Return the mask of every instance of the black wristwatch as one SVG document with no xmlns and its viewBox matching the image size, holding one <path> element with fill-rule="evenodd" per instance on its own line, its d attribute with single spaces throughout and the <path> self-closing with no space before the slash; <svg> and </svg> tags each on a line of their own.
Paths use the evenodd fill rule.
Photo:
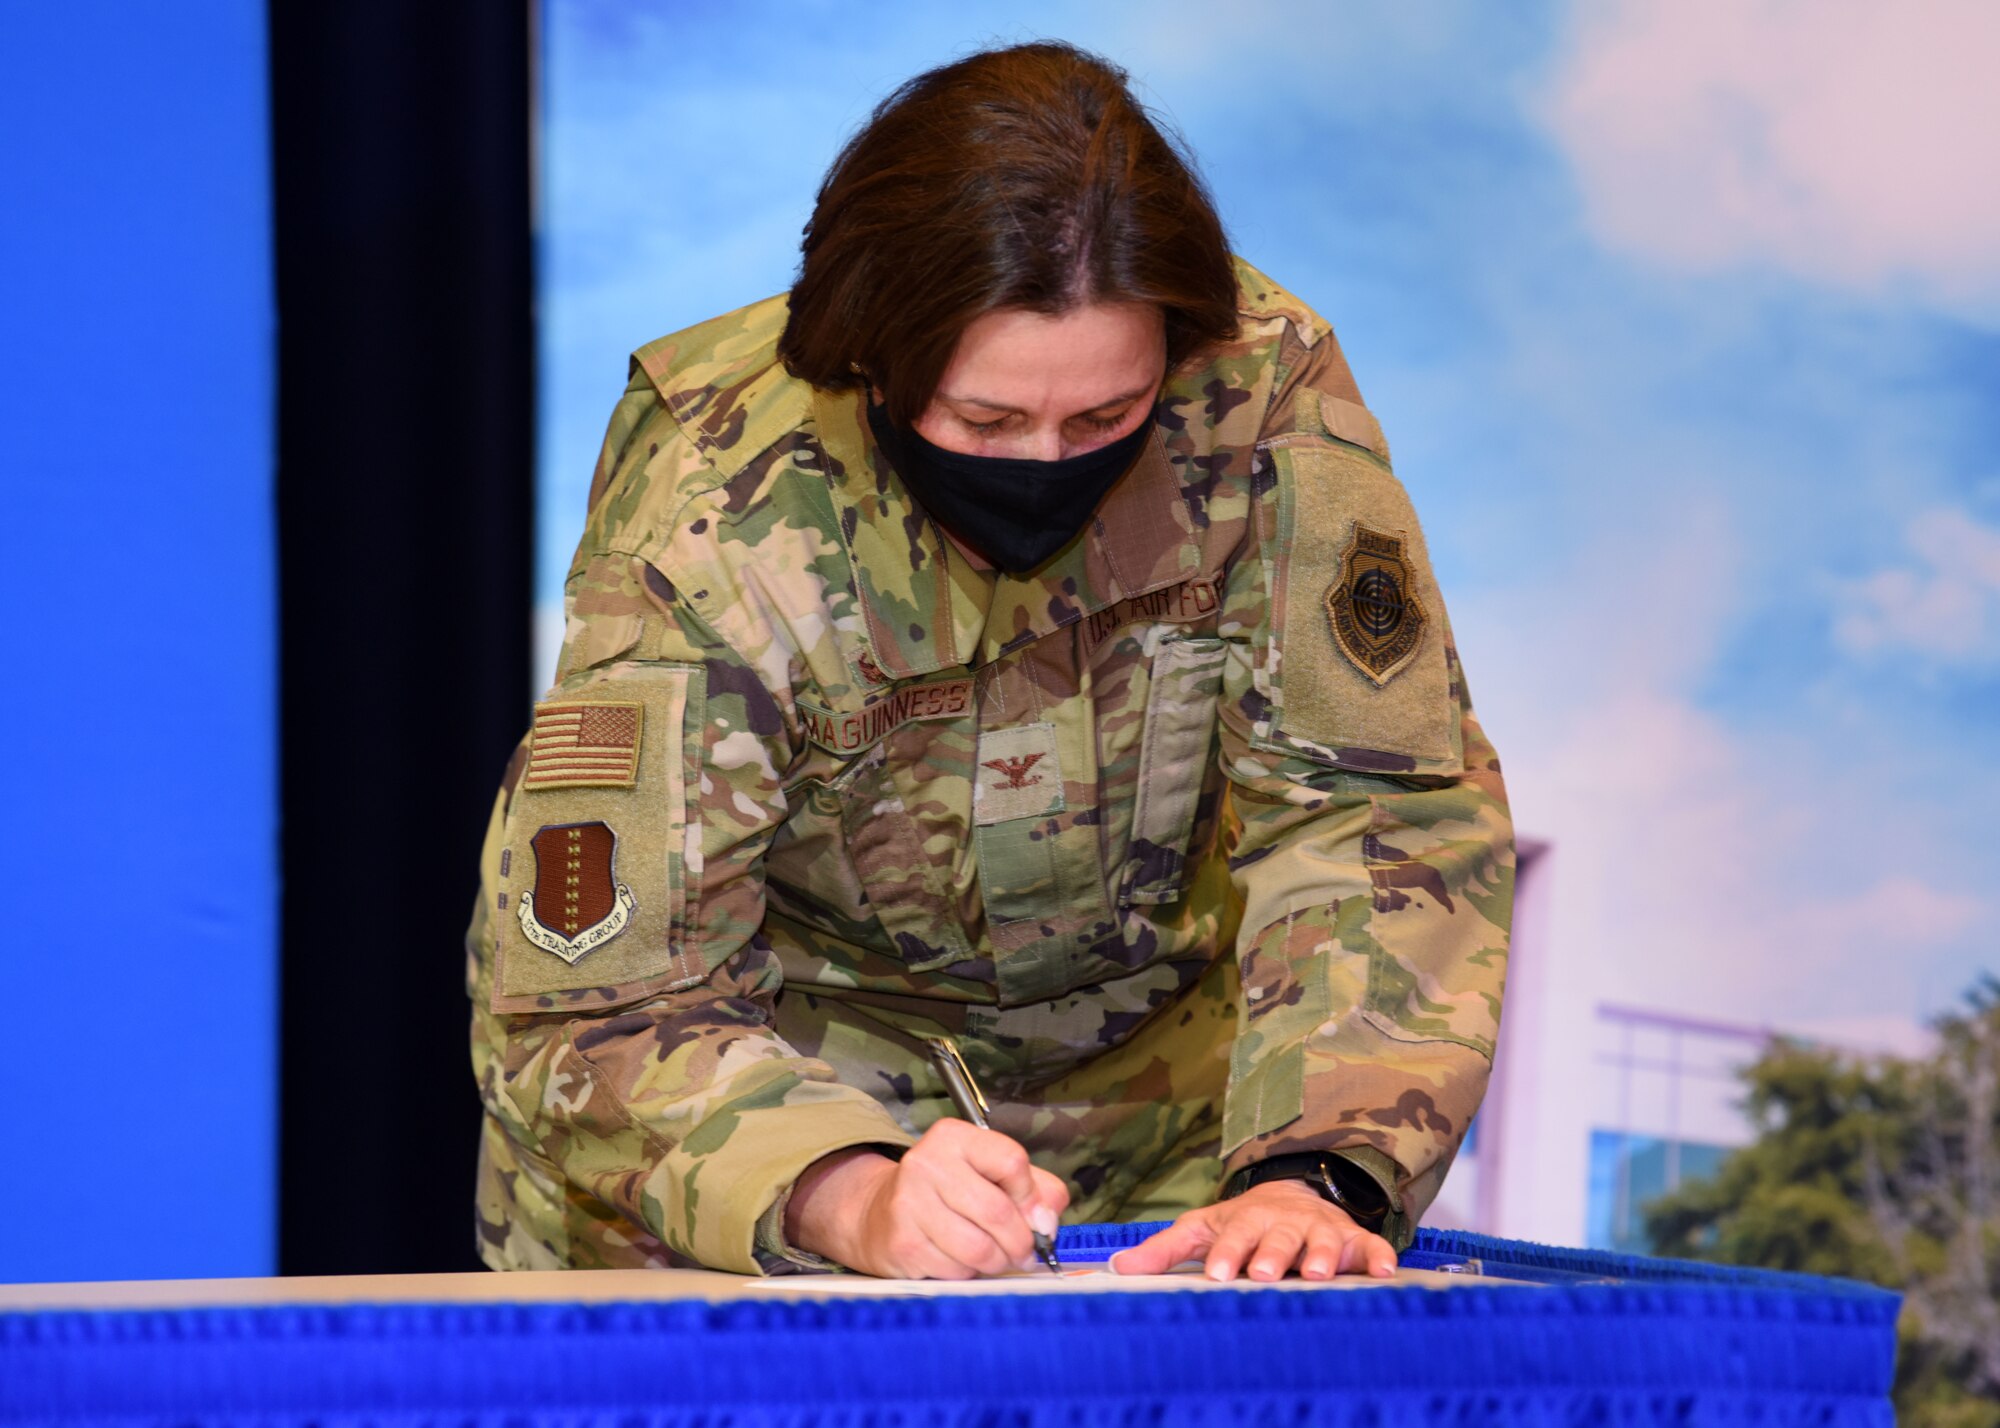
<svg viewBox="0 0 2000 1428">
<path fill-rule="evenodd" d="M 1300 1180 L 1350 1216 L 1360 1228 L 1380 1234 L 1392 1210 L 1387 1193 L 1367 1171 L 1341 1155 L 1325 1152 L 1306 1152 L 1269 1158 L 1238 1171 L 1225 1186 L 1223 1198 L 1234 1198 L 1256 1185 L 1276 1180 Z"/>
</svg>

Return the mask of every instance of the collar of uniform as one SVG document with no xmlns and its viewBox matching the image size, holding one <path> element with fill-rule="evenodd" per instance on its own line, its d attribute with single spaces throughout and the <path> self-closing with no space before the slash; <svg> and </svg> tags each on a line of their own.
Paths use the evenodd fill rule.
<svg viewBox="0 0 2000 1428">
<path fill-rule="evenodd" d="M 645 372 L 673 417 L 724 481 L 736 475 L 750 460 L 800 424 L 811 411 L 804 384 L 790 378 L 773 354 L 788 311 L 782 294 L 728 313 L 643 346 L 632 355 L 633 365 Z"/>
<path fill-rule="evenodd" d="M 1202 552 L 1182 488 L 1156 428 L 1134 466 L 1113 488 L 1080 534 L 1033 574 L 1001 578 L 994 591 L 984 627 L 978 662 L 986 663 L 1123 600 L 1171 585 L 1200 573 Z"/>
<path fill-rule="evenodd" d="M 812 402 L 841 535 L 846 544 L 876 663 L 891 681 L 969 664 L 977 651 L 995 581 L 994 573 L 978 571 L 950 551 L 940 531 L 915 503 L 865 430 L 865 392 L 813 389 Z"/>
<path fill-rule="evenodd" d="M 1194 521 L 1157 429 L 1132 470 L 1114 487 L 1084 531 L 1035 572 L 1024 577 L 976 570 L 952 550 L 932 520 L 922 513 L 866 433 L 862 392 L 814 392 L 817 426 L 828 457 L 828 477 L 878 663 L 889 679 L 908 678 L 955 666 L 984 664 L 1126 598 L 1171 585 L 1201 572 L 1201 552 Z"/>
</svg>

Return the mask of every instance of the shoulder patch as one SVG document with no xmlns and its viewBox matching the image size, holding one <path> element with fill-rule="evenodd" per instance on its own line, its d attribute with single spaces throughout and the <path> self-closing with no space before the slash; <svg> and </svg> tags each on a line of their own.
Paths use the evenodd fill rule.
<svg viewBox="0 0 2000 1428">
<path fill-rule="evenodd" d="M 589 952 L 619 936 L 629 926 L 637 904 L 629 887 L 615 880 L 616 835 L 603 821 L 542 827 L 529 842 L 537 862 L 533 890 L 521 893 L 517 917 L 528 940 L 572 965 Z"/>
<path fill-rule="evenodd" d="M 1410 567 L 1404 556 L 1404 538 L 1376 531 L 1357 522 L 1336 578 L 1324 595 L 1336 642 L 1342 653 L 1379 687 L 1409 666 L 1418 649 L 1427 619 Z"/>
<path fill-rule="evenodd" d="M 1272 582 L 1273 704 L 1267 727 L 1256 736 L 1270 747 L 1338 767 L 1361 771 L 1451 775 L 1464 770 L 1460 728 L 1447 643 L 1447 623 L 1415 512 L 1387 464 L 1358 446 L 1317 438 L 1270 448 L 1280 506 L 1270 557 Z"/>
<path fill-rule="evenodd" d="M 700 763 L 706 716 L 707 671 L 699 665 L 650 662 L 621 665 L 615 674 L 594 674 L 537 707 L 528 760 L 505 817 L 497 893 L 496 962 L 490 1005 L 495 1012 L 537 1012 L 582 999 L 601 1009 L 698 981 L 708 973 L 694 930 L 701 874 Z"/>
<path fill-rule="evenodd" d="M 640 703 L 569 701 L 535 705 L 531 750 L 522 785 L 533 790 L 577 787 L 631 787 L 637 781 L 644 710 Z"/>
</svg>

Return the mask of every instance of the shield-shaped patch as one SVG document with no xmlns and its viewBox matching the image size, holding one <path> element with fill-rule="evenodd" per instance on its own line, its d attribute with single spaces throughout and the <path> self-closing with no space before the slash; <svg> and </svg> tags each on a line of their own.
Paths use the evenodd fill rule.
<svg viewBox="0 0 2000 1428">
<path fill-rule="evenodd" d="M 1426 620 L 1401 537 L 1377 532 L 1357 523 L 1337 579 L 1325 595 L 1336 641 L 1344 654 L 1379 687 L 1408 665 L 1417 650 Z"/>
<path fill-rule="evenodd" d="M 577 824 L 543 826 L 530 842 L 537 860 L 534 892 L 521 895 L 517 914 L 524 934 L 531 942 L 572 964 L 625 931 L 637 906 L 628 887 L 614 881 L 615 833 L 601 820 Z"/>
</svg>

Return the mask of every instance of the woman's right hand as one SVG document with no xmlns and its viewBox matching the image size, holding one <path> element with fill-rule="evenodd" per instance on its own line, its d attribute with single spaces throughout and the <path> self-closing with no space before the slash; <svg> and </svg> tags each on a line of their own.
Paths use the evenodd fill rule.
<svg viewBox="0 0 2000 1428">
<path fill-rule="evenodd" d="M 1033 1235 L 1037 1230 L 1052 1237 L 1070 1196 L 1060 1179 L 1033 1166 L 1023 1148 L 1008 1136 L 956 1119 L 939 1120 L 897 1161 L 862 1147 L 833 1153 L 811 1165 L 795 1184 L 784 1221 L 789 1243 L 857 1271 L 884 1278 L 964 1279 L 1034 1266 Z"/>
</svg>

